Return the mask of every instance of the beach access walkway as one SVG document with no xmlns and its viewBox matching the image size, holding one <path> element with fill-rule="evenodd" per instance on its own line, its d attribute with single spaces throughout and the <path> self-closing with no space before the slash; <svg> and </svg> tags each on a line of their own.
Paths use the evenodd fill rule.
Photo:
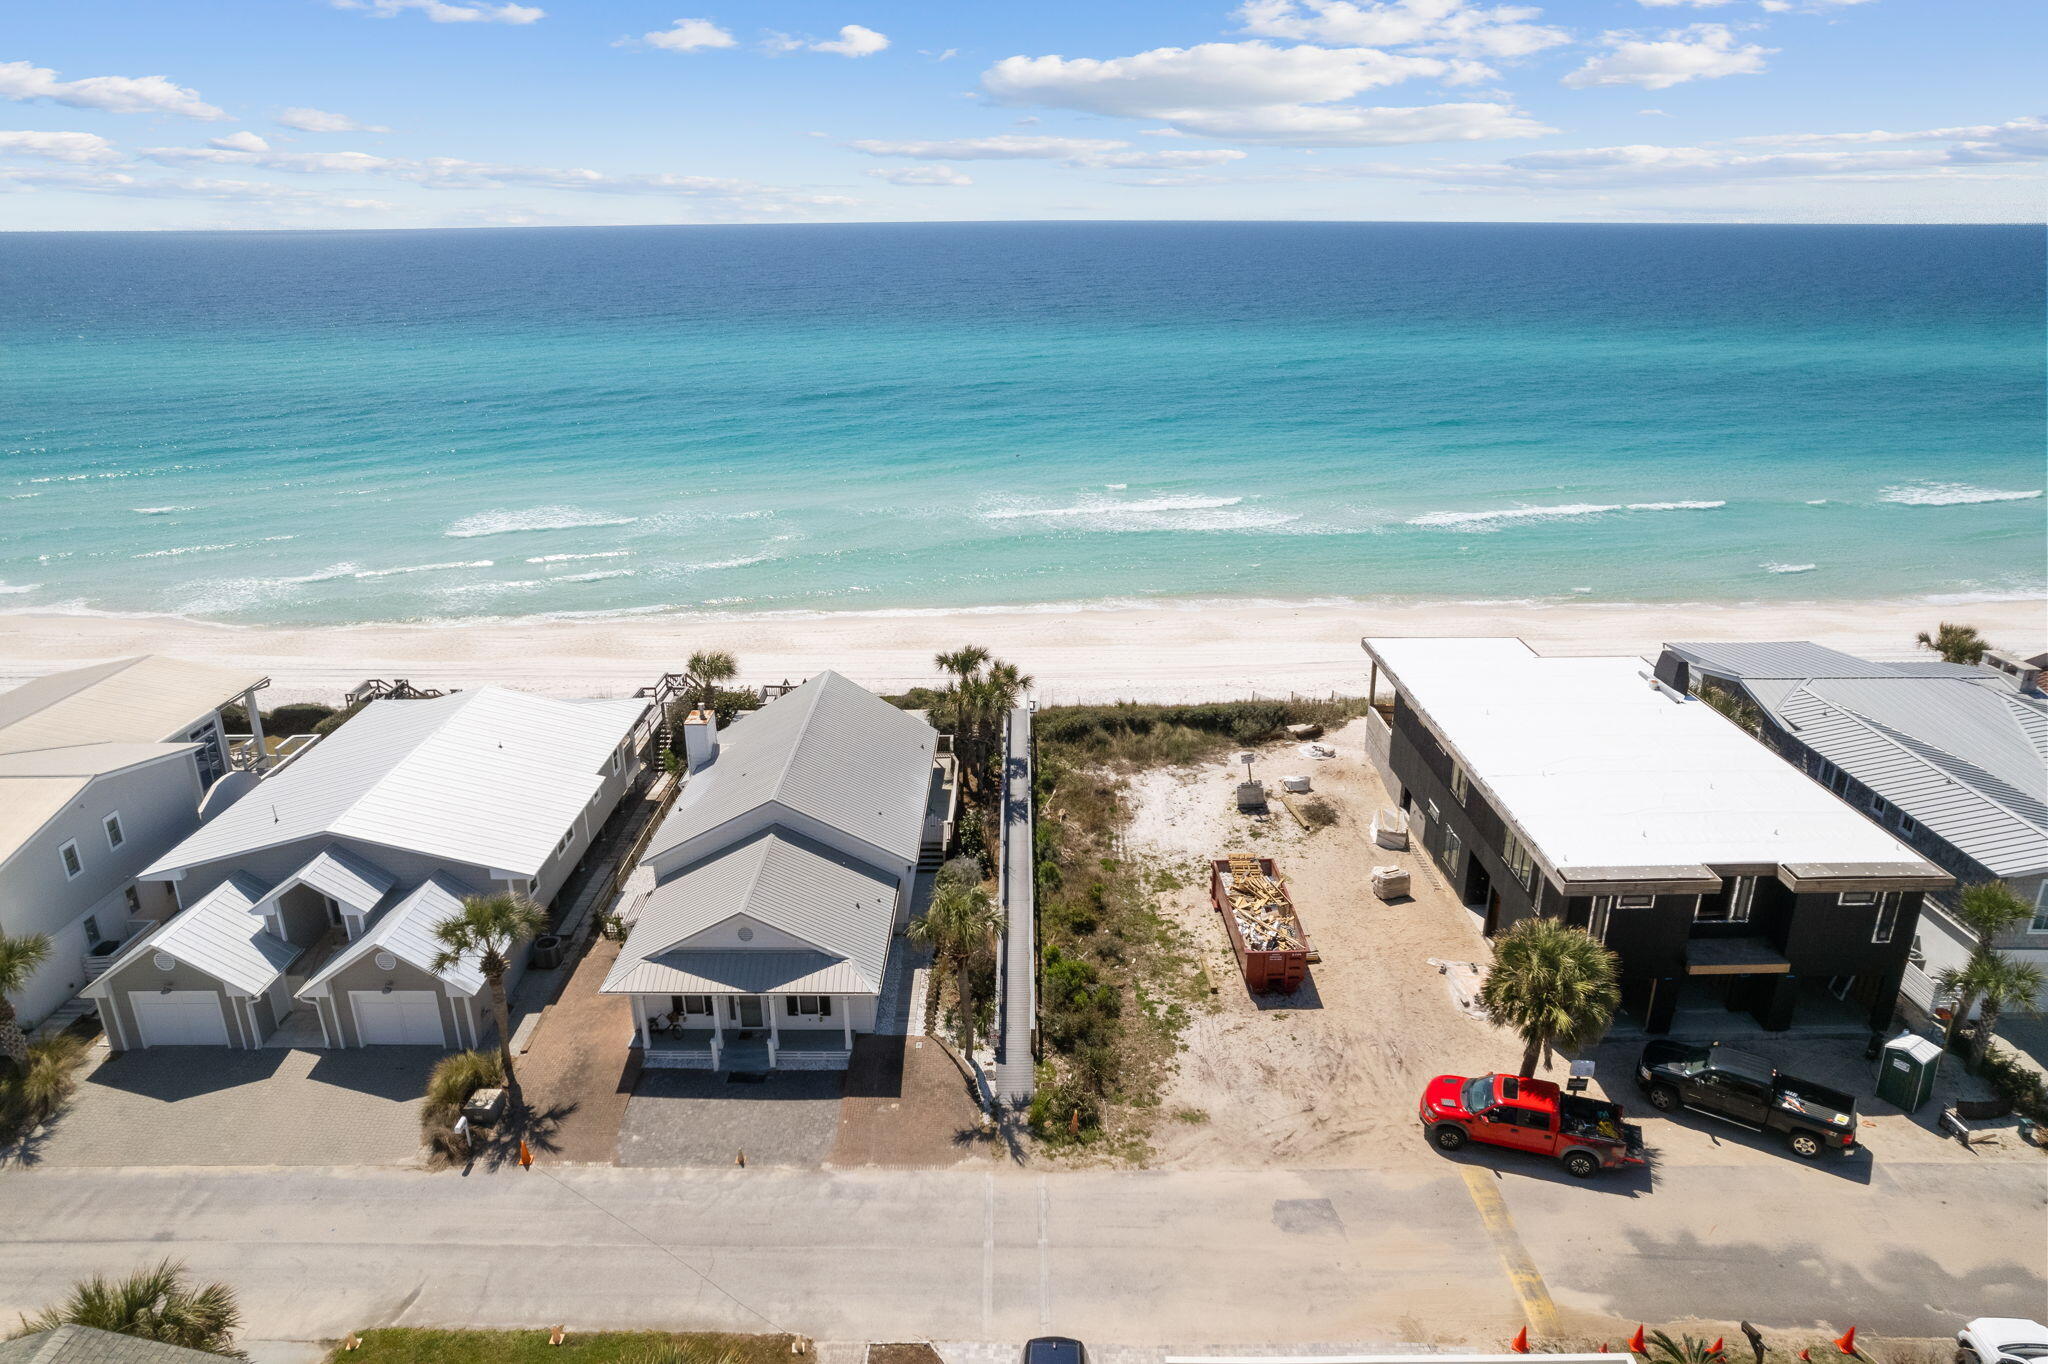
<svg viewBox="0 0 2048 1364">
<path fill-rule="evenodd" d="M 1001 839 L 1000 866 L 1002 906 L 1005 925 L 999 972 L 999 1034 L 993 1088 L 998 1101 L 1016 1106 L 1028 1105 L 1034 1089 L 1034 1044 L 1037 1026 L 1033 801 L 1032 711 L 1028 704 L 1015 707 L 1007 717 L 1000 817 Z"/>
</svg>

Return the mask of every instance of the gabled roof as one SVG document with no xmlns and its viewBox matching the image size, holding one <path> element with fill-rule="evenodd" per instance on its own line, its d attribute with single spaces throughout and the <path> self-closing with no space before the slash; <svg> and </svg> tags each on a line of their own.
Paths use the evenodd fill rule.
<svg viewBox="0 0 2048 1364">
<path fill-rule="evenodd" d="M 0 695 L 0 753 L 102 742 L 154 742 L 173 738 L 207 714 L 267 680 L 262 673 L 146 654 L 52 674 L 29 681 Z"/>
<path fill-rule="evenodd" d="M 137 1337 L 68 1323 L 54 1329 L 0 1342 L 0 1364 L 217 1364 L 220 1356 Z"/>
<path fill-rule="evenodd" d="M 644 715 L 645 700 L 564 700 L 487 687 L 428 700 L 375 700 L 296 761 L 231 806 L 143 872 L 149 878 L 315 836 L 340 836 L 521 876 L 535 876 L 601 784 L 606 761 Z"/>
<path fill-rule="evenodd" d="M 898 887 L 893 875 L 815 842 L 772 828 L 671 875 L 649 895 L 602 989 L 610 993 L 687 993 L 729 988 L 745 992 L 878 993 L 886 966 Z M 689 941 L 708 929 L 743 915 L 817 948 L 816 952 L 693 948 Z M 753 985 L 712 986 L 705 981 L 726 978 L 751 981 Z M 795 984 L 829 972 L 832 984 Z M 727 958 L 779 958 L 752 965 Z"/>
<path fill-rule="evenodd" d="M 690 777 L 670 813 L 649 844 L 645 857 L 654 859 L 764 805 L 774 803 L 828 825 L 908 863 L 917 859 L 937 737 L 931 726 L 829 670 L 780 697 L 721 733 L 715 760 Z"/>
<path fill-rule="evenodd" d="M 1891 662 L 1869 660 L 1806 641 L 1776 642 L 1697 642 L 1667 643 L 1664 648 L 1710 672 L 1747 681 L 1767 679 L 1789 680 L 1916 677 L 1961 679 L 2011 691 L 2014 682 L 2008 675 L 1992 668 L 1927 659 Z"/>
<path fill-rule="evenodd" d="M 366 913 L 375 908 L 396 882 L 391 875 L 340 846 L 330 845 L 271 889 L 265 898 L 276 898 L 298 885 L 305 885 L 350 908 Z"/>
<path fill-rule="evenodd" d="M 451 966 L 437 969 L 435 961 L 442 949 L 434 929 L 460 912 L 463 900 L 479 892 L 453 877 L 436 872 L 378 917 L 363 935 L 330 958 L 297 992 L 303 998 L 322 990 L 334 975 L 366 956 L 382 950 L 415 967 L 436 976 L 464 994 L 475 995 L 484 987 L 485 980 L 472 955 Z"/>
<path fill-rule="evenodd" d="M 130 946 L 83 993 L 104 999 L 116 975 L 137 958 L 160 952 L 209 975 L 241 994 L 255 996 L 268 989 L 299 954 L 300 949 L 272 935 L 256 908 L 268 894 L 262 881 L 238 871 L 200 900 Z"/>
<path fill-rule="evenodd" d="M 17 853 L 52 819 L 99 778 L 193 751 L 198 745 L 185 743 L 108 742 L 0 753 L 0 863 Z"/>
</svg>

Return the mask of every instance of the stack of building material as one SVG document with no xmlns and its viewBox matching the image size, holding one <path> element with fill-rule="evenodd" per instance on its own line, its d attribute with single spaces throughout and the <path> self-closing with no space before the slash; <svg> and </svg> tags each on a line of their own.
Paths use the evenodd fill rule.
<svg viewBox="0 0 2048 1364">
<path fill-rule="evenodd" d="M 1371 885 L 1376 896 L 1384 901 L 1407 897 L 1411 894 L 1410 873 L 1402 867 L 1390 865 L 1373 867 L 1371 874 Z"/>
<path fill-rule="evenodd" d="M 1372 825 L 1372 836 L 1376 845 L 1389 849 L 1402 850 L 1408 848 L 1408 822 L 1405 813 L 1396 808 L 1377 812 Z"/>
<path fill-rule="evenodd" d="M 1306 775 L 1289 775 L 1282 778 L 1282 786 L 1285 791 L 1293 793 L 1305 793 L 1311 789 L 1311 778 Z"/>
<path fill-rule="evenodd" d="M 1311 723 L 1302 724 L 1290 724 L 1285 727 L 1286 733 L 1295 740 L 1311 740 L 1321 737 L 1323 733 L 1322 725 Z"/>
<path fill-rule="evenodd" d="M 1302 946 L 1290 908 L 1283 897 L 1279 883 L 1262 872 L 1258 858 L 1247 855 L 1232 855 L 1231 860 L 1231 879 L 1228 891 L 1233 916 L 1248 949 L 1261 951 L 1297 949 Z"/>
</svg>

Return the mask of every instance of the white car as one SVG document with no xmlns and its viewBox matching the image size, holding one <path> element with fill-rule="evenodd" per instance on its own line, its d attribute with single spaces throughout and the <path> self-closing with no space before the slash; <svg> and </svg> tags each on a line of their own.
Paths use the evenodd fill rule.
<svg viewBox="0 0 2048 1364">
<path fill-rule="evenodd" d="M 1980 1318 L 1971 1321 L 1957 1335 L 1956 1364 L 2048 1364 L 2048 1328 L 2037 1322 L 2014 1318 Z"/>
</svg>

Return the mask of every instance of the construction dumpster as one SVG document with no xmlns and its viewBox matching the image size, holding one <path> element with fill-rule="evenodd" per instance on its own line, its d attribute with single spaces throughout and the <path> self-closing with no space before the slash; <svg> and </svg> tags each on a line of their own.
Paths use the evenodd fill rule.
<svg viewBox="0 0 2048 1364">
<path fill-rule="evenodd" d="M 1211 898 L 1222 920 L 1248 988 L 1257 993 L 1294 992 L 1307 977 L 1314 950 L 1271 858 L 1240 857 L 1212 859 Z"/>
</svg>

